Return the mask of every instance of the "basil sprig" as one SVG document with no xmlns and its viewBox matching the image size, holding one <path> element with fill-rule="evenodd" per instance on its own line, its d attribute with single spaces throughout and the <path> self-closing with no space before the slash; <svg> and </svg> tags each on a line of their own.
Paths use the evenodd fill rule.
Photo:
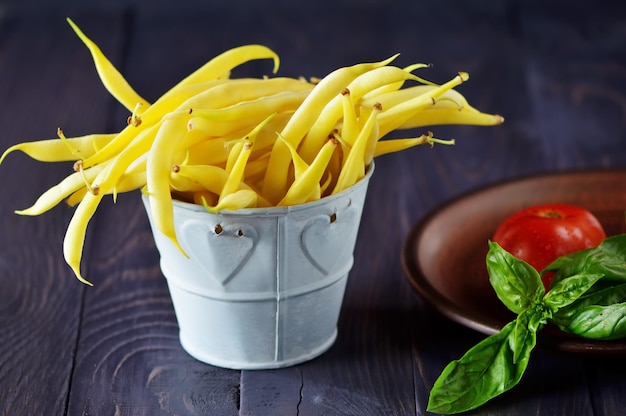
<svg viewBox="0 0 626 416">
<path fill-rule="evenodd" d="M 503 327 L 499 332 L 488 337 L 473 347 L 460 358 L 448 364 L 431 388 L 427 411 L 448 414 L 458 413 L 474 409 L 515 386 L 520 380 L 526 369 L 532 351 L 536 345 L 537 333 L 546 323 L 550 322 L 565 331 L 588 338 L 609 340 L 626 337 L 626 233 L 618 236 L 608 238 L 598 247 L 563 256 L 556 260 L 543 271 L 552 271 L 556 273 L 551 288 L 546 292 L 539 273 L 531 266 L 507 252 L 494 242 L 490 242 L 486 261 L 490 282 L 498 297 L 507 308 L 517 314 L 517 318 Z"/>
</svg>

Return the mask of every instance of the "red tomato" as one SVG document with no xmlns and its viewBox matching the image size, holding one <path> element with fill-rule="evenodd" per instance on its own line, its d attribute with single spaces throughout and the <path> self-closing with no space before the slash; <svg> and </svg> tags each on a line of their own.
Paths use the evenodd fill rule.
<svg viewBox="0 0 626 416">
<path fill-rule="evenodd" d="M 525 208 L 511 215 L 502 222 L 494 233 L 492 240 L 513 255 L 525 261 L 539 271 L 543 269 L 558 257 L 567 254 L 599 245 L 606 237 L 605 231 L 595 216 L 585 209 L 577 206 L 564 204 L 549 204 Z M 553 273 L 546 273 L 542 278 L 545 288 L 549 288 L 553 277 Z"/>
</svg>

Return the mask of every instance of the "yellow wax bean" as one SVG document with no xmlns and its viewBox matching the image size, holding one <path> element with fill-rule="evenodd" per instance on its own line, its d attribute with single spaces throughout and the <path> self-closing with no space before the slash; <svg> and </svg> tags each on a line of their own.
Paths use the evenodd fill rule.
<svg viewBox="0 0 626 416">
<path fill-rule="evenodd" d="M 332 182 L 332 172 L 328 169 L 328 165 L 325 174 L 326 178 L 322 184 L 320 186 L 320 198 L 326 194 L 326 192 L 329 188 Z M 329 161 L 329 165 L 333 158 L 331 154 L 331 157 Z"/>
<path fill-rule="evenodd" d="M 150 125 L 155 123 L 160 120 L 169 113 L 174 111 L 187 101 L 201 94 L 205 94 L 226 83 L 232 83 L 236 80 L 229 80 L 217 79 L 195 84 L 186 85 L 180 88 L 174 89 L 159 98 L 149 107 L 138 113 L 138 116 L 142 123 L 138 127 L 142 124 Z"/>
<path fill-rule="evenodd" d="M 378 101 L 387 111 L 393 107 L 415 98 L 423 94 L 433 93 L 440 86 L 432 85 L 418 85 L 399 90 L 382 94 L 381 95 L 369 97 L 362 100 L 361 105 L 366 106 L 371 106 Z M 464 96 L 454 89 L 450 89 L 439 95 L 434 104 L 435 108 L 447 107 L 460 109 L 461 108 L 471 108 L 475 111 L 468 103 Z"/>
<path fill-rule="evenodd" d="M 170 186 L 173 191 L 180 192 L 194 192 L 199 191 L 205 189 L 200 183 L 188 177 L 179 174 L 180 168 L 186 165 L 173 165 L 172 168 L 172 172 L 170 175 Z"/>
<path fill-rule="evenodd" d="M 141 172 L 145 172 L 147 160 L 148 153 L 146 152 L 141 155 L 136 159 L 130 163 L 126 169 L 125 174 L 130 175 Z"/>
<path fill-rule="evenodd" d="M 257 206 L 257 194 L 255 191 L 248 189 L 241 189 L 222 197 L 221 196 L 216 206 L 209 206 L 208 203 L 204 204 L 206 210 L 210 212 L 215 213 L 226 210 L 234 211 L 246 208 L 252 208 Z"/>
<path fill-rule="evenodd" d="M 266 117 L 271 111 L 266 112 L 268 113 L 261 113 L 251 114 L 250 118 L 246 118 L 230 120 L 220 120 L 206 119 L 202 122 L 203 130 L 212 131 L 211 137 L 217 137 L 230 136 L 237 132 L 244 130 L 248 130 L 252 128 Z M 194 124 L 194 130 L 197 125 L 199 130 L 200 124 L 199 120 L 203 117 L 195 117 Z M 196 115 L 194 110 L 191 115 Z"/>
<path fill-rule="evenodd" d="M 97 71 L 104 86 L 110 93 L 115 98 L 128 109 L 132 111 L 138 103 L 146 107 L 150 106 L 148 101 L 139 96 L 119 72 L 106 57 L 95 43 L 88 38 L 72 20 L 68 18 L 67 21 L 81 40 L 87 47 L 91 54 Z"/>
<path fill-rule="evenodd" d="M 142 164 L 148 161 L 141 161 L 149 151 L 162 124 L 160 123 L 150 127 L 139 135 L 115 157 L 111 159 L 106 163 L 107 173 L 102 179 L 102 183 L 94 182 L 94 185 L 98 185 L 103 193 L 115 192 L 114 188 L 131 165 L 139 163 L 137 168 L 141 171 Z"/>
<path fill-rule="evenodd" d="M 224 197 L 238 190 L 243 179 L 246 165 L 252 150 L 252 142 L 246 140 L 246 141 L 242 143 L 242 147 L 238 154 L 236 159 L 231 169 L 227 169 L 228 173 L 228 177 L 219 196 L 218 205 L 220 201 L 222 201 Z"/>
<path fill-rule="evenodd" d="M 386 111 L 397 105 L 424 94 L 430 93 L 439 87 L 436 85 L 415 85 L 410 87 L 400 89 L 379 94 L 374 94 L 374 92 L 370 95 L 364 96 L 359 104 L 366 107 L 371 107 L 376 103 L 380 103 Z"/>
<path fill-rule="evenodd" d="M 201 163 L 199 162 L 188 162 L 195 157 L 208 157 L 216 160 L 216 163 L 223 162 L 228 156 L 226 144 L 221 138 L 215 137 L 208 135 L 202 131 L 192 128 L 192 122 L 193 118 L 190 118 L 187 124 L 187 131 L 177 144 L 172 156 L 173 163 Z M 211 152 L 207 154 L 197 154 L 200 152 Z M 221 154 L 223 157 L 219 158 Z"/>
<path fill-rule="evenodd" d="M 397 54 L 383 61 L 372 63 L 365 63 L 337 69 L 326 76 L 316 85 L 304 101 L 298 108 L 281 133 L 284 138 L 295 147 L 299 146 L 300 142 L 314 123 L 325 106 L 336 96 L 353 80 L 359 75 L 379 67 L 387 65 L 395 59 Z M 287 174 L 291 160 L 289 151 L 284 142 L 279 140 L 275 143 L 263 183 L 262 195 L 271 201 L 279 201 L 287 190 Z"/>
<path fill-rule="evenodd" d="M 78 205 L 71 219 L 66 232 L 63 244 L 63 251 L 65 260 L 80 281 L 91 286 L 90 282 L 83 278 L 80 268 L 85 237 L 88 224 L 100 203 L 104 194 L 99 192 L 95 193 L 87 192 Z M 95 180 L 99 182 L 109 173 L 110 165 L 107 165 L 97 176 Z"/>
<path fill-rule="evenodd" d="M 65 202 L 68 207 L 73 207 L 80 203 L 85 196 L 89 191 L 87 187 L 84 187 L 77 190 L 70 195 L 66 198 Z"/>
<path fill-rule="evenodd" d="M 408 129 L 417 127 L 439 125 L 447 124 L 454 125 L 468 125 L 491 126 L 500 124 L 504 122 L 504 118 L 499 115 L 472 111 L 464 109 L 450 108 L 444 108 L 438 109 L 432 108 L 428 108 L 415 114 L 415 115 L 396 127 L 398 129 Z"/>
<path fill-rule="evenodd" d="M 294 175 L 296 179 L 304 173 L 309 167 L 308 163 L 304 161 L 297 151 L 294 146 L 292 146 L 289 142 L 285 141 L 285 143 L 289 150 L 292 159 L 292 163 L 294 168 Z M 284 140 L 280 135 L 278 140 Z"/>
<path fill-rule="evenodd" d="M 365 152 L 372 130 L 375 126 L 378 115 L 382 110 L 381 106 L 376 105 L 368 117 L 355 142 L 348 154 L 343 165 L 335 186 L 332 192 L 334 194 L 338 193 L 352 185 L 364 176 L 366 167 L 364 163 Z"/>
<path fill-rule="evenodd" d="M 284 77 L 279 77 L 275 78 L 249 78 L 235 79 L 221 82 L 213 87 L 190 97 L 176 107 L 184 111 L 190 108 L 196 109 L 196 108 L 219 109 L 231 106 L 235 104 L 260 99 L 264 97 L 271 96 L 281 93 L 292 92 L 303 92 L 312 90 L 314 85 L 305 81 Z"/>
<path fill-rule="evenodd" d="M 130 125 L 126 127 L 111 140 L 96 152 L 82 160 L 81 163 L 85 169 L 106 161 L 116 156 L 121 151 L 139 134 L 147 127 L 145 123 L 137 127 Z"/>
<path fill-rule="evenodd" d="M 427 144 L 434 145 L 435 143 L 439 144 L 452 145 L 456 142 L 453 140 L 442 140 L 434 138 L 430 134 L 412 138 L 406 138 L 383 140 L 377 141 L 374 153 L 374 158 L 386 154 L 401 151 L 415 146 Z"/>
<path fill-rule="evenodd" d="M 219 167 L 211 165 L 174 165 L 171 170 L 171 183 L 174 188 L 178 190 L 193 191 L 204 189 L 218 195 L 221 193 L 227 178 L 228 174 L 225 170 Z"/>
<path fill-rule="evenodd" d="M 240 154 L 244 147 L 244 141 L 239 141 L 231 146 L 225 168 L 226 172 L 229 173 L 231 172 Z"/>
<path fill-rule="evenodd" d="M 202 188 L 214 194 L 219 195 L 221 194 L 229 174 L 222 168 L 210 165 L 176 165 L 172 167 L 172 178 L 179 176 L 186 178 L 195 184 L 199 184 Z M 257 196 L 257 205 L 266 207 L 270 206 L 269 202 L 260 196 Z M 239 189 L 255 190 L 245 182 L 240 182 Z M 184 186 L 185 182 L 182 181 L 175 183 L 179 186 Z M 173 180 L 178 181 L 178 179 Z M 216 200 L 213 204 L 217 202 Z M 191 182 L 186 183 L 190 184 Z"/>
<path fill-rule="evenodd" d="M 393 107 L 383 112 L 379 118 L 381 129 L 380 133 L 381 137 L 385 135 L 396 128 L 419 111 L 427 107 L 432 106 L 436 103 L 436 99 L 459 84 L 466 81 L 470 76 L 466 73 L 459 73 L 456 77 L 429 92 L 408 100 Z"/>
<path fill-rule="evenodd" d="M 146 166 L 147 193 L 153 218 L 156 226 L 182 253 L 186 255 L 178 241 L 174 227 L 172 198 L 169 185 L 173 151 L 178 143 L 185 134 L 187 119 L 183 117 L 171 117 L 163 120 L 162 124 L 149 151 Z"/>
<path fill-rule="evenodd" d="M 145 171 L 128 174 L 124 174 L 118 179 L 117 183 L 113 189 L 112 194 L 114 198 L 115 202 L 118 194 L 128 192 L 134 191 L 143 188 L 146 184 L 146 175 Z"/>
<path fill-rule="evenodd" d="M 257 178 L 262 179 L 262 176 L 267 168 L 267 163 L 269 159 L 269 151 L 266 150 L 264 153 L 255 154 L 256 151 L 253 148 L 253 152 L 250 159 L 246 165 L 244 176 L 244 179 L 247 183 L 249 179 L 253 178 Z"/>
<path fill-rule="evenodd" d="M 72 161 L 81 157 L 87 157 L 95 153 L 99 148 L 112 140 L 117 134 L 92 134 L 84 136 L 64 139 L 57 138 L 36 141 L 19 143 L 8 148 L 0 158 L 0 163 L 2 163 L 7 155 L 15 151 L 21 151 L 36 160 L 44 162 L 51 162 Z"/>
<path fill-rule="evenodd" d="M 343 118 L 340 137 L 350 146 L 352 146 L 358 134 L 358 126 L 357 117 L 353 101 L 350 96 L 350 90 L 346 89 L 342 95 Z"/>
<path fill-rule="evenodd" d="M 200 205 L 205 205 L 212 206 L 217 204 L 218 196 L 215 194 L 205 190 L 201 190 L 193 192 L 192 197 L 193 203 Z"/>
<path fill-rule="evenodd" d="M 251 126 L 245 126 L 245 128 L 229 134 L 225 136 L 215 137 L 211 136 L 208 131 L 203 135 L 201 131 L 197 136 L 193 137 L 188 133 L 176 150 L 177 154 L 180 153 L 186 156 L 189 164 L 202 164 L 225 165 L 230 151 L 233 145 L 249 135 Z M 277 136 L 276 131 L 282 128 L 293 112 L 290 111 L 277 114 L 256 134 L 254 141 L 255 145 L 251 158 L 255 158 L 260 154 L 264 155 L 268 153 L 267 149 L 271 147 L 275 141 Z M 204 126 L 213 123 L 205 119 L 192 117 L 189 121 L 188 128 L 190 133 L 199 130 Z M 179 156 L 177 160 L 182 158 Z"/>
<path fill-rule="evenodd" d="M 320 182 L 325 171 L 338 144 L 335 139 L 329 139 L 322 148 L 312 163 L 301 175 L 296 178 L 290 187 L 285 196 L 278 204 L 280 206 L 286 206 L 300 204 L 309 201 L 310 196 L 315 193 L 318 199 L 321 193 Z"/>
<path fill-rule="evenodd" d="M 375 97 L 391 92 L 393 92 L 401 89 L 407 80 L 401 80 L 396 82 L 392 82 L 375 88 L 364 94 L 362 98 L 363 100 L 367 100 L 374 97 L 374 102 L 369 105 L 371 105 L 380 100 L 376 100 Z M 432 66 L 428 64 L 416 63 L 402 68 L 402 70 L 411 73 L 417 69 L 426 68 Z M 417 81 L 423 84 L 430 85 L 436 85 L 420 77 L 413 75 L 412 79 Z"/>
<path fill-rule="evenodd" d="M 220 166 L 225 166 L 231 149 L 233 145 L 228 146 L 226 142 L 221 138 L 208 138 L 198 142 L 187 148 L 181 144 L 181 149 L 177 149 L 177 153 L 184 153 L 186 157 L 186 163 L 192 165 L 206 164 Z M 180 159 L 178 156 L 174 161 L 178 164 Z"/>
<path fill-rule="evenodd" d="M 248 101 L 243 101 L 231 106 L 218 109 L 214 109 L 192 108 L 192 113 L 194 117 L 198 117 L 210 120 L 216 122 L 239 122 L 250 120 L 251 124 L 256 124 L 272 114 L 286 111 L 295 110 L 305 99 L 309 94 L 309 90 L 303 91 L 288 91 L 262 97 Z M 222 135 L 219 133 L 212 133 L 215 135 Z"/>
<path fill-rule="evenodd" d="M 336 185 L 337 180 L 340 174 L 343 163 L 344 158 L 348 152 L 344 150 L 340 140 L 334 137 L 340 145 L 335 150 L 332 155 L 327 167 L 327 172 L 328 176 L 327 180 L 328 182 L 325 186 L 323 192 L 323 196 L 331 195 L 332 191 Z"/>
<path fill-rule="evenodd" d="M 102 170 L 102 167 L 98 166 L 83 172 L 75 172 L 64 179 L 56 185 L 50 188 L 41 195 L 32 206 L 26 209 L 15 211 L 15 214 L 32 216 L 42 214 L 57 205 L 70 195 L 82 188 L 85 188 L 85 180 L 89 181 L 93 181 Z"/>
<path fill-rule="evenodd" d="M 377 120 L 376 120 L 373 125 L 370 132 L 369 136 L 366 141 L 366 147 L 364 153 L 363 159 L 364 163 L 364 168 L 370 165 L 374 157 L 375 149 L 376 149 L 376 145 L 380 137 L 380 127 Z"/>
<path fill-rule="evenodd" d="M 272 59 L 274 64 L 273 73 L 277 73 L 280 62 L 278 55 L 273 51 L 267 47 L 262 45 L 250 44 L 230 49 L 214 57 L 202 66 L 186 77 L 164 95 L 163 97 L 167 98 L 169 94 L 173 94 L 178 89 L 187 85 L 195 84 L 212 80 L 222 77 L 236 67 L 249 61 L 261 59 Z"/>
</svg>

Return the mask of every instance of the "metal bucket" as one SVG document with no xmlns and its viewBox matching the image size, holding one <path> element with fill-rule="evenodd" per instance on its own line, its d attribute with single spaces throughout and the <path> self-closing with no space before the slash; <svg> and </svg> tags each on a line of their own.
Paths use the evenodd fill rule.
<svg viewBox="0 0 626 416">
<path fill-rule="evenodd" d="M 373 170 L 373 164 L 364 179 L 342 192 L 313 202 L 295 206 L 247 209 L 216 214 L 207 212 L 202 206 L 174 201 L 175 230 L 180 244 L 189 257 L 182 254 L 154 225 L 147 196 L 142 196 L 161 258 L 161 269 L 167 280 L 179 326 L 181 344 L 190 355 L 205 363 L 232 369 L 263 369 L 285 367 L 306 361 L 318 356 L 331 347 L 337 337 L 337 322 L 348 276 L 353 264 L 353 254 L 368 184 Z"/>
</svg>

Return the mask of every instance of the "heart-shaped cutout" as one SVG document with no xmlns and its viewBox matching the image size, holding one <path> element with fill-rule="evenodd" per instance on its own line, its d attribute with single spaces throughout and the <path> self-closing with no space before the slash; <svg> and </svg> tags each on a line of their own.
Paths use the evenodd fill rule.
<svg viewBox="0 0 626 416">
<path fill-rule="evenodd" d="M 217 223 L 213 226 L 205 222 L 194 220 L 187 220 L 180 228 L 180 236 L 181 244 L 192 260 L 199 264 L 213 279 L 222 285 L 228 284 L 236 275 L 239 270 L 246 264 L 253 252 L 257 241 L 257 233 L 254 227 L 246 224 L 221 224 Z"/>
<path fill-rule="evenodd" d="M 359 210 L 355 207 L 351 206 L 344 211 L 330 215 L 320 215 L 313 218 L 310 221 L 303 229 L 301 237 L 301 244 L 303 252 L 312 265 L 325 275 L 327 275 L 335 269 L 338 264 L 348 256 L 352 256 L 353 244 L 356 238 L 358 231 L 360 216 Z"/>
</svg>

